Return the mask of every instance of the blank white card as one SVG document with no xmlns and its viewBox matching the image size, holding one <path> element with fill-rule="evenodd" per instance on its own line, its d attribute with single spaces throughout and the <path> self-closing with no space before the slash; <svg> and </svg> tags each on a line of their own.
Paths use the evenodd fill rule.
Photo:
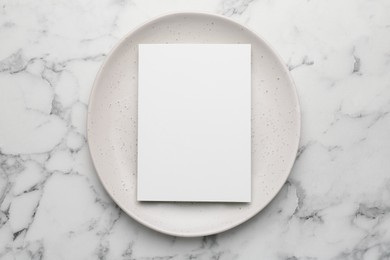
<svg viewBox="0 0 390 260">
<path fill-rule="evenodd" d="M 247 44 L 139 44 L 138 124 L 138 150 L 137 197 L 138 201 L 193 201 L 250 202 L 251 198 L 251 46 Z"/>
</svg>

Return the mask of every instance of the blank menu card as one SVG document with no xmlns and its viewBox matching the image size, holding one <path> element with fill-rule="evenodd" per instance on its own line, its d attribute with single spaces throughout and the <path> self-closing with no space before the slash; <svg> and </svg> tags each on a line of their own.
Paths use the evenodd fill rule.
<svg viewBox="0 0 390 260">
<path fill-rule="evenodd" d="M 251 198 L 251 46 L 247 44 L 139 44 L 138 122 L 137 201 L 193 201 L 216 202 L 250 202 Z"/>
</svg>

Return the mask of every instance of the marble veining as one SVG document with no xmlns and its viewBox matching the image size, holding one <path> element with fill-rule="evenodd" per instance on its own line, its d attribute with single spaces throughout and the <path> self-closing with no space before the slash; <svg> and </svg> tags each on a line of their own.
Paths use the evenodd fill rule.
<svg viewBox="0 0 390 260">
<path fill-rule="evenodd" d="M 0 5 L 0 259 L 291 259 L 390 259 L 390 52 L 390 4 L 387 0 L 305 1 L 220 0 L 204 1 L 119 1 L 115 0 L 50 2 L 30 1 L 19 2 L 4 0 Z M 90 159 L 86 142 L 86 117 L 89 94 L 94 78 L 103 60 L 116 41 L 131 29 L 156 15 L 179 10 L 196 10 L 221 14 L 243 23 L 264 37 L 281 54 L 294 78 L 300 99 L 302 112 L 302 131 L 301 144 L 291 176 L 278 195 L 265 210 L 246 223 L 229 231 L 212 236 L 186 239 L 163 235 L 142 226 L 122 212 L 107 195 L 98 180 Z"/>
</svg>

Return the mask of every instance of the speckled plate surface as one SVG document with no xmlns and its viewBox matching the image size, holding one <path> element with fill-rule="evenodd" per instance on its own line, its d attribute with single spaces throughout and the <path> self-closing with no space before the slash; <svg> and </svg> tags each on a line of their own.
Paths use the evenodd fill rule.
<svg viewBox="0 0 390 260">
<path fill-rule="evenodd" d="M 286 181 L 295 159 L 299 142 L 300 128 L 300 113 L 296 91 L 289 73 L 284 64 L 266 42 L 245 27 L 221 16 L 198 13 L 177 13 L 160 17 L 148 22 L 124 37 L 108 56 L 97 76 L 92 91 L 88 111 L 88 141 L 92 158 L 99 177 L 105 188 L 116 203 L 129 215 L 144 225 L 164 233 L 179 236 L 198 236 L 218 233 L 234 227 L 247 220 L 263 209 L 274 197 Z M 137 49 L 139 43 L 248 43 L 252 45 L 252 203 L 180 203 L 158 202 L 136 202 L 137 112 Z"/>
</svg>

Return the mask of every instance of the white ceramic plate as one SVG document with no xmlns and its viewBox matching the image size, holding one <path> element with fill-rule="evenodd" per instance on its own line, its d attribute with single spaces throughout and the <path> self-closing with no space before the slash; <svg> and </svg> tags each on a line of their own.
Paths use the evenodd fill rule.
<svg viewBox="0 0 390 260">
<path fill-rule="evenodd" d="M 115 202 L 129 215 L 146 226 L 164 233 L 179 236 L 197 236 L 213 234 L 232 228 L 249 219 L 266 206 L 274 197 L 286 181 L 295 159 L 299 141 L 300 129 L 300 113 L 296 91 L 288 71 L 283 63 L 266 42 L 245 27 L 221 16 L 198 13 L 179 13 L 163 16 L 146 23 L 123 38 L 108 56 L 98 74 L 92 90 L 88 111 L 88 141 L 92 158 L 99 177 L 105 188 Z M 137 49 L 139 43 L 248 43 L 252 45 L 252 203 L 180 203 L 158 202 L 136 202 L 137 105 Z"/>
</svg>

